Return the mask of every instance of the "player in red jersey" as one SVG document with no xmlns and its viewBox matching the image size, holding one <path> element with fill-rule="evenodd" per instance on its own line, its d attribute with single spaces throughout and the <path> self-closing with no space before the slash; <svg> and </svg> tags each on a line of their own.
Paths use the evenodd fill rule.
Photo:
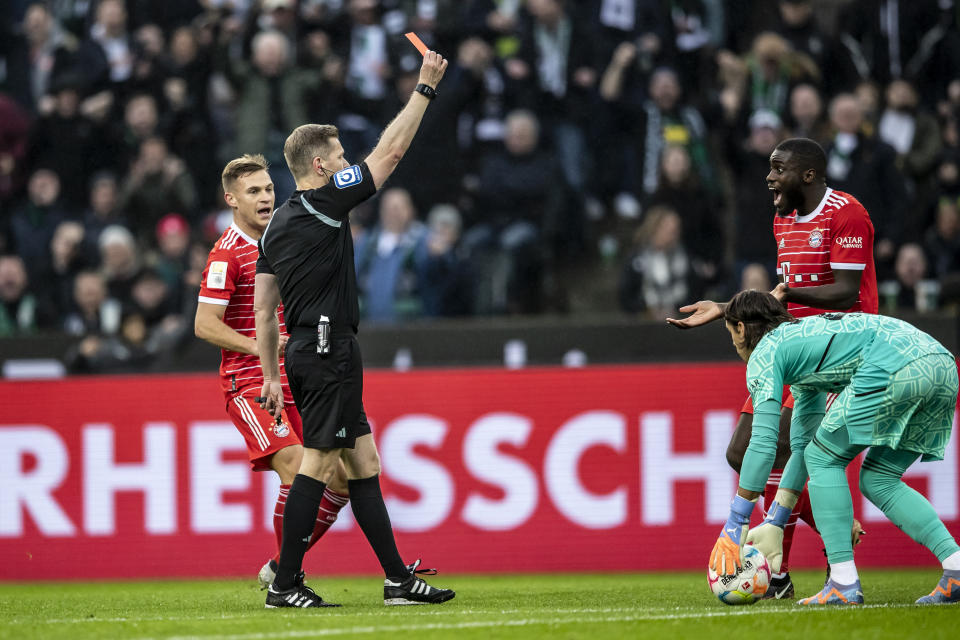
<svg viewBox="0 0 960 640">
<path fill-rule="evenodd" d="M 826 156 L 819 144 L 807 138 L 792 138 L 780 143 L 770 156 L 770 171 L 766 178 L 776 212 L 773 229 L 778 248 L 777 272 L 781 281 L 772 293 L 784 303 L 795 317 L 814 315 L 829 310 L 878 312 L 878 294 L 873 254 L 874 228 L 866 210 L 852 195 L 831 189 L 825 184 Z M 793 532 L 798 516 L 815 528 L 806 490 L 799 496 L 777 490 L 783 464 L 789 457 L 789 433 L 793 399 L 787 392 L 784 397 L 776 464 L 766 486 L 765 501 L 769 513 L 781 506 L 792 510 L 783 532 L 783 557 L 770 559 L 774 572 L 766 597 L 790 598 L 795 591 L 788 572 L 788 561 Z M 753 416 L 753 407 L 748 396 L 727 451 L 728 462 L 738 471 L 750 438 Z M 683 329 L 704 325 L 722 317 L 726 305 L 710 301 L 701 301 L 679 309 L 692 315 L 682 319 L 667 319 L 670 324 Z M 856 521 L 854 537 L 856 542 L 862 530 Z"/>
<path fill-rule="evenodd" d="M 246 441 L 249 459 L 254 471 L 274 470 L 280 478 L 281 484 L 273 519 L 277 545 L 276 554 L 261 568 L 258 578 L 262 588 L 267 588 L 274 579 L 282 536 L 282 516 L 290 485 L 300 466 L 303 452 L 301 418 L 293 402 L 283 367 L 282 351 L 286 338 L 282 306 L 278 311 L 281 338 L 280 371 L 285 405 L 277 421 L 255 401 L 264 383 L 255 336 L 255 320 L 253 308 L 255 271 L 258 252 L 257 243 L 272 216 L 274 204 L 273 184 L 267 171 L 267 164 L 262 155 L 245 155 L 227 164 L 222 175 L 224 198 L 233 211 L 233 221 L 211 250 L 203 275 L 195 321 L 195 335 L 221 348 L 222 358 L 220 367 L 221 385 L 225 395 L 227 413 Z M 334 522 L 340 509 L 348 502 L 346 477 L 342 465 L 324 494 L 310 542 L 311 547 Z"/>
</svg>

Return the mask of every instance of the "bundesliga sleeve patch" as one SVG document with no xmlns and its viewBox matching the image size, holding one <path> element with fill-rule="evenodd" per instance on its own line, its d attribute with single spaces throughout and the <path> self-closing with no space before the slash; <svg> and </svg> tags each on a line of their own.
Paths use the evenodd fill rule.
<svg viewBox="0 0 960 640">
<path fill-rule="evenodd" d="M 354 186 L 362 182 L 363 177 L 359 166 L 353 165 L 334 174 L 333 178 L 335 186 L 339 189 L 342 189 Z"/>
<path fill-rule="evenodd" d="M 207 279 L 207 288 L 214 289 L 224 289 L 225 287 L 228 263 L 224 261 L 215 261 L 210 264 Z"/>
</svg>

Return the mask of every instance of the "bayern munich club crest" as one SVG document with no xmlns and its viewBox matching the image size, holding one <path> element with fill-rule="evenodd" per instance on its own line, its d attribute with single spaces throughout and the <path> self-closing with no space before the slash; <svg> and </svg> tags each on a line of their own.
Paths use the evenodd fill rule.
<svg viewBox="0 0 960 640">
<path fill-rule="evenodd" d="M 289 429 L 288 425 L 284 422 L 278 421 L 273 428 L 276 437 L 281 438 L 286 437 L 289 433 Z"/>
<path fill-rule="evenodd" d="M 820 230 L 813 230 L 810 234 L 808 241 L 808 246 L 815 248 L 820 247 L 823 243 L 823 236 Z"/>
</svg>

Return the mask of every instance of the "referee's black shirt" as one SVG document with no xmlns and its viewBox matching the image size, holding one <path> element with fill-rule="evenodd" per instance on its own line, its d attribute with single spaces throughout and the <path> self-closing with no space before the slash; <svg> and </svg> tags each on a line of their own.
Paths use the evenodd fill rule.
<svg viewBox="0 0 960 640">
<path fill-rule="evenodd" d="M 342 170 L 333 175 L 329 183 L 320 188 L 296 192 L 276 210 L 260 241 L 256 273 L 276 274 L 287 327 L 304 326 L 315 327 L 321 315 L 327 316 L 334 328 L 357 330 L 359 319 L 358 295 L 354 262 L 354 251 L 348 216 L 351 209 L 374 194 L 377 188 L 365 162 Z"/>
</svg>

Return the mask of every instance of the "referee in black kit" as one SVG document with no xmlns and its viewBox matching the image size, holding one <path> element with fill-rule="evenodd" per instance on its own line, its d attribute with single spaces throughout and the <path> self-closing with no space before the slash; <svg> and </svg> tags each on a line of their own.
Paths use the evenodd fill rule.
<svg viewBox="0 0 960 640">
<path fill-rule="evenodd" d="M 277 305 L 283 301 L 286 322 L 291 334 L 285 353 L 285 367 L 295 402 L 303 420 L 304 453 L 299 472 L 293 481 L 285 507 L 279 569 L 266 597 L 266 607 L 333 607 L 303 583 L 302 561 L 318 512 L 321 496 L 341 457 L 347 470 L 351 505 L 355 518 L 384 569 L 384 604 L 442 603 L 456 596 L 452 590 L 434 588 L 417 576 L 419 561 L 406 566 L 398 552 L 379 484 L 380 460 L 362 404 L 363 372 L 357 334 L 359 312 L 353 246 L 348 215 L 351 209 L 374 194 L 394 171 L 410 144 L 448 64 L 440 55 L 430 50 L 424 56 L 418 84 L 406 105 L 384 130 L 376 147 L 361 165 L 348 164 L 335 126 L 308 124 L 296 128 L 285 142 L 284 155 L 298 189 L 276 210 L 260 241 L 255 288 L 256 336 L 265 380 L 262 406 L 279 418 L 283 402 L 279 375 Z"/>
</svg>

